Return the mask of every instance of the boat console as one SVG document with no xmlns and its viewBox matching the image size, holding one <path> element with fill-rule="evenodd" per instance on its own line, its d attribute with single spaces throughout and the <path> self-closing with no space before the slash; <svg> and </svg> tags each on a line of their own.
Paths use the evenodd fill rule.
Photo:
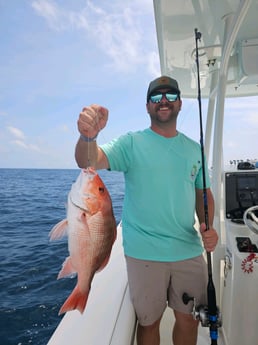
<svg viewBox="0 0 258 345">
<path fill-rule="evenodd" d="M 244 213 L 247 209 L 253 206 L 258 205 L 258 170 L 251 170 L 247 171 L 239 170 L 234 172 L 226 172 L 225 177 L 225 200 L 226 218 L 231 220 L 233 222 L 245 224 L 243 219 Z"/>
<path fill-rule="evenodd" d="M 222 313 L 224 333 L 228 345 L 243 344 L 255 344 L 258 340 L 258 330 L 257 326 L 258 322 L 257 299 L 258 273 L 258 169 L 252 169 L 247 170 L 242 166 L 243 169 L 239 169 L 225 172 L 223 184 L 224 188 L 225 212 L 226 251 L 224 261 L 224 284 L 222 298 Z"/>
</svg>

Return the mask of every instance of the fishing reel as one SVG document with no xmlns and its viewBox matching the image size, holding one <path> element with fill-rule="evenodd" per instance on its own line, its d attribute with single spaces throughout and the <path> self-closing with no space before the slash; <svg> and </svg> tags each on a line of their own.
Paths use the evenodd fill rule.
<svg viewBox="0 0 258 345">
<path fill-rule="evenodd" d="M 200 321 L 202 326 L 205 327 L 210 327 L 212 326 L 218 328 L 222 326 L 222 316 L 220 311 L 218 307 L 217 308 L 216 315 L 209 315 L 209 313 L 208 306 L 202 305 L 197 306 L 196 303 L 195 297 L 191 297 L 186 293 L 184 293 L 182 297 L 183 302 L 186 306 L 190 301 L 193 301 L 193 305 L 192 314 L 194 319 Z"/>
</svg>

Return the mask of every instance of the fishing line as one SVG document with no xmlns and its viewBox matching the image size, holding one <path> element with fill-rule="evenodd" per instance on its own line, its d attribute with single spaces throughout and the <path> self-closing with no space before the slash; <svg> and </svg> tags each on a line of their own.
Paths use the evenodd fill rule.
<svg viewBox="0 0 258 345">
<path fill-rule="evenodd" d="M 201 34 L 196 28 L 195 31 L 196 55 L 197 78 L 198 90 L 199 117 L 200 125 L 200 139 L 201 155 L 202 165 L 203 187 L 204 215 L 205 217 L 206 232 L 209 228 L 209 219 L 208 204 L 207 195 L 205 163 L 204 146 L 204 142 L 202 117 L 201 96 L 200 77 L 199 60 L 198 47 L 198 43 L 201 39 Z M 216 302 L 216 293 L 212 275 L 212 264 L 211 253 L 207 251 L 207 258 L 208 280 L 207 290 L 208 308 L 208 319 L 210 331 L 211 345 L 217 345 L 218 333 L 218 310 Z"/>
<path fill-rule="evenodd" d="M 87 165 L 86 169 L 87 168 L 91 166 L 90 153 L 94 151 L 92 151 L 93 149 L 91 143 L 92 142 L 94 142 L 92 141 L 90 142 L 88 142 L 87 149 L 88 160 L 87 161 Z M 99 120 L 99 110 L 97 110 L 97 116 L 95 118 L 94 128 L 96 127 L 98 131 L 99 134 L 101 130 L 101 128 Z"/>
</svg>

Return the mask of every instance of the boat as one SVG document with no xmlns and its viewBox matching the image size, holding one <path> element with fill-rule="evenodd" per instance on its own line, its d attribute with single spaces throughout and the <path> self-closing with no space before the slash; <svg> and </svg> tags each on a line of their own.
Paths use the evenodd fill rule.
<svg viewBox="0 0 258 345">
<path fill-rule="evenodd" d="M 183 98 L 197 98 L 197 80 L 196 57 L 198 48 L 201 92 L 202 97 L 208 99 L 208 111 L 205 132 L 205 152 L 208 160 L 212 160 L 212 188 L 215 200 L 215 211 L 214 226 L 219 234 L 219 242 L 212 256 L 213 276 L 218 307 L 222 316 L 222 321 L 218 328 L 218 345 L 258 345 L 258 301 L 257 297 L 258 271 L 258 165 L 247 161 L 239 161 L 225 169 L 223 163 L 223 127 L 225 98 L 232 97 L 254 96 L 258 94 L 258 23 L 257 19 L 258 7 L 258 0 L 227 0 L 223 1 L 205 0 L 153 0 L 161 70 L 161 74 L 171 76 L 179 80 Z M 113 248 L 109 264 L 103 271 L 95 275 L 86 309 L 82 315 L 77 311 L 68 312 L 61 321 L 47 345 L 73 344 L 78 345 L 135 345 L 136 317 L 129 297 L 127 277 L 122 245 L 121 228 L 123 224 L 118 224 L 118 238 Z M 171 344 L 171 332 L 173 321 L 173 313 L 167 308 L 161 323 L 161 345 Z M 199 325 L 198 345 L 211 344 L 209 328 Z M 201 34 L 201 42 L 196 49 L 194 34 L 196 28 Z M 202 318 L 195 310 L 195 316 Z"/>
</svg>

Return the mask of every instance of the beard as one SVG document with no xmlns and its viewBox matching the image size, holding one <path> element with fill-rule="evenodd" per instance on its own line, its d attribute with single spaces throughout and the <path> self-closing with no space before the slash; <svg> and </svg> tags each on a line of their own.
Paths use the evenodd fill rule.
<svg viewBox="0 0 258 345">
<path fill-rule="evenodd" d="M 153 108 L 155 109 L 149 109 L 149 114 L 152 122 L 158 124 L 163 124 L 174 123 L 176 120 L 180 109 L 174 104 L 164 103 L 166 104 L 158 104 Z"/>
</svg>

